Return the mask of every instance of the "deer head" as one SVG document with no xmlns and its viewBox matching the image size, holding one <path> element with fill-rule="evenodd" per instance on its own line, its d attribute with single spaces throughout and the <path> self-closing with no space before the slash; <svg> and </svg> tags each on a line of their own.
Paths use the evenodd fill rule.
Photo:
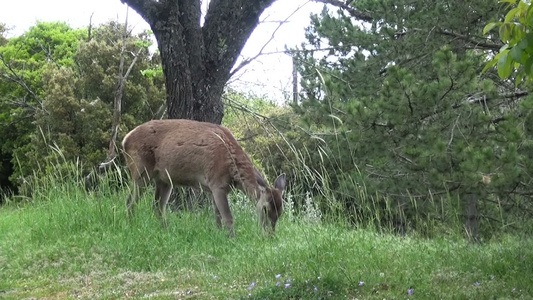
<svg viewBox="0 0 533 300">
<path fill-rule="evenodd" d="M 233 237 L 233 220 L 227 198 L 228 192 L 235 186 L 257 202 L 259 219 L 265 231 L 274 231 L 276 223 L 283 210 L 282 194 L 286 186 L 286 175 L 280 175 L 276 180 L 274 186 L 270 187 L 235 139 L 229 130 L 224 127 L 209 123 L 186 120 L 153 120 L 136 127 L 125 136 L 122 143 L 125 157 L 133 182 L 133 189 L 126 203 L 129 215 L 133 215 L 134 207 L 139 195 L 139 189 L 151 182 L 155 183 L 156 214 L 165 222 L 165 209 L 173 186 L 179 185 L 195 187 L 202 186 L 212 193 L 217 225 L 224 224 Z"/>
</svg>

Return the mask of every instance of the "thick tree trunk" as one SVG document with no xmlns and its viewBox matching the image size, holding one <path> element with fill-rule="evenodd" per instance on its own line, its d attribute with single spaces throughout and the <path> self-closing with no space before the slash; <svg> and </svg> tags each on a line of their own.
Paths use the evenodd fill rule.
<svg viewBox="0 0 533 300">
<path fill-rule="evenodd" d="M 187 52 L 182 50 L 185 46 L 182 39 L 174 39 L 172 33 L 176 31 L 166 28 L 162 30 L 153 30 L 158 42 L 159 48 L 161 55 L 163 71 L 165 75 L 167 98 L 167 112 L 169 118 L 184 119 L 190 119 L 220 124 L 223 116 L 223 106 L 221 98 L 226 80 L 215 82 L 208 82 L 207 74 L 201 63 L 198 65 L 196 70 L 191 70 L 190 56 Z"/>
<path fill-rule="evenodd" d="M 129 5 L 139 13 L 150 25 L 158 42 L 161 55 L 163 71 L 166 78 L 167 100 L 167 110 L 169 118 L 184 118 L 221 124 L 223 114 L 223 106 L 221 98 L 223 91 L 231 70 L 248 38 L 259 22 L 259 15 L 276 0 L 211 0 L 202 27 L 201 18 L 200 0 L 168 0 L 164 1 L 146 0 L 120 0 Z"/>
</svg>

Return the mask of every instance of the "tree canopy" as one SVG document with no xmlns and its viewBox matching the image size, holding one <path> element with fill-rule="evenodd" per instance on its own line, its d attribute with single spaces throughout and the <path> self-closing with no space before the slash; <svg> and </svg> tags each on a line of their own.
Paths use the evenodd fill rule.
<svg viewBox="0 0 533 300">
<path fill-rule="evenodd" d="M 29 177 L 47 172 L 51 164 L 79 159 L 88 169 L 104 160 L 111 129 L 111 115 L 119 63 L 123 24 L 112 22 L 93 28 L 90 40 L 86 29 L 72 29 L 67 24 L 39 22 L 23 35 L 9 39 L 0 49 L 1 64 L 0 69 L 0 134 L 3 138 L 0 142 L 2 165 L 0 171 L 3 187 L 22 187 Z M 145 76 L 142 71 L 156 69 L 159 65 L 158 56 L 150 54 L 145 45 L 150 40 L 146 32 L 136 36 L 130 34 L 127 40 L 127 53 L 137 53 L 138 57 L 132 75 L 128 78 L 123 111 L 123 132 L 146 120 L 158 115 L 164 99 L 163 79 L 161 75 Z M 130 54 L 125 60 L 131 62 L 134 58 Z"/>
</svg>

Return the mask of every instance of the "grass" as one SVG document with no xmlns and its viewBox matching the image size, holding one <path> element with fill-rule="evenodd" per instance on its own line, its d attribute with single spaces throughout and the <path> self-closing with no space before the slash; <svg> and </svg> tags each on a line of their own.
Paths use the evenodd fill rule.
<svg viewBox="0 0 533 300">
<path fill-rule="evenodd" d="M 34 191 L 32 203 L 10 204 L 0 208 L 0 299 L 38 298 L 49 299 L 113 299 L 136 298 L 175 299 L 189 298 L 204 299 L 322 299 L 529 299 L 533 298 L 533 239 L 506 236 L 479 244 L 471 244 L 463 240 L 460 233 L 432 239 L 384 234 L 371 229 L 353 228 L 341 221 L 315 222 L 287 213 L 280 219 L 275 237 L 265 237 L 258 226 L 252 205 L 237 195 L 232 203 L 236 235 L 235 239 L 229 239 L 225 231 L 217 229 L 212 212 L 208 208 L 169 214 L 169 226 L 163 229 L 151 210 L 151 192 L 146 193 L 133 219 L 127 220 L 124 206 L 127 190 L 104 186 L 94 192 L 88 193 L 66 179 L 64 183 L 51 183 Z"/>
</svg>

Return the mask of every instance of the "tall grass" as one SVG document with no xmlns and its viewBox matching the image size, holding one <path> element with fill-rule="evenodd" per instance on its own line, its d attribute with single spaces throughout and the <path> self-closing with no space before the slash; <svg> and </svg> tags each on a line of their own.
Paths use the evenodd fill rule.
<svg viewBox="0 0 533 300">
<path fill-rule="evenodd" d="M 216 228 L 213 214 L 208 207 L 193 211 L 177 211 L 169 214 L 169 226 L 163 229 L 152 211 L 153 190 L 146 191 L 133 219 L 126 218 L 124 202 L 129 190 L 128 182 L 120 171 L 110 172 L 100 181 L 97 189 L 87 192 L 79 180 L 81 176 L 76 166 L 63 166 L 60 171 L 51 173 L 32 187 L 32 201 L 27 203 L 12 202 L 0 209 L 0 298 L 15 299 L 34 297 L 105 299 L 128 298 L 149 298 L 170 299 L 192 297 L 200 298 L 309 299 L 331 298 L 400 299 L 411 297 L 423 299 L 533 298 L 533 249 L 532 239 L 508 236 L 482 244 L 470 244 L 463 239 L 460 232 L 453 232 L 430 240 L 409 235 L 399 236 L 376 230 L 375 226 L 361 226 L 357 230 L 344 219 L 319 215 L 316 200 L 307 194 L 304 207 L 297 210 L 288 208 L 278 223 L 276 235 L 271 237 L 264 236 L 257 222 L 253 203 L 240 194 L 232 195 L 231 205 L 235 221 L 236 238 L 230 240 L 226 231 Z"/>
</svg>

